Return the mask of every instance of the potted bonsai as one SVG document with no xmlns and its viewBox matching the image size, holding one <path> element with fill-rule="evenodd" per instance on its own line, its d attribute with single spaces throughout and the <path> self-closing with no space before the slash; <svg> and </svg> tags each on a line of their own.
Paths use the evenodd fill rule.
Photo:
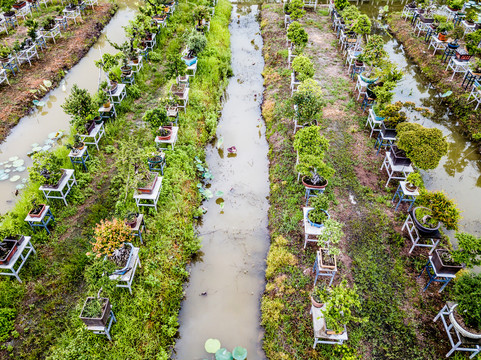
<svg viewBox="0 0 481 360">
<path fill-rule="evenodd" d="M 304 126 L 309 125 L 317 125 L 317 121 L 325 104 L 321 88 L 315 79 L 305 79 L 298 87 L 297 91 L 294 93 L 293 98 L 294 103 L 297 108 L 296 111 L 297 121 Z"/>
<path fill-rule="evenodd" d="M 159 132 L 159 128 L 162 127 L 166 129 L 171 130 L 172 123 L 169 118 L 165 109 L 160 107 L 155 107 L 157 108 L 147 110 L 142 118 L 142 120 L 148 123 L 153 133 L 156 134 Z"/>
<path fill-rule="evenodd" d="M 3 0 L 1 6 L 3 13 L 4 17 L 10 17 L 15 16 L 15 11 L 12 10 L 12 7 L 15 2 L 15 0 Z"/>
<path fill-rule="evenodd" d="M 406 155 L 412 161 L 414 165 L 424 170 L 433 169 L 437 167 L 441 158 L 447 154 L 448 147 L 448 143 L 445 136 L 443 136 L 442 131 L 436 128 L 428 128 L 416 123 L 403 122 L 397 125 L 396 129 L 398 137 L 397 143 L 397 147 L 405 151 Z"/>
<path fill-rule="evenodd" d="M 362 55 L 363 53 L 364 63 L 366 66 L 366 70 L 360 74 L 361 80 L 369 84 L 374 83 L 379 77 L 377 69 L 386 60 L 387 54 L 384 48 L 384 42 L 383 38 L 379 35 L 370 35 L 366 45 L 363 50 Z"/>
<path fill-rule="evenodd" d="M 299 55 L 293 60 L 292 65 L 292 67 L 296 81 L 301 82 L 305 80 L 305 79 L 312 78 L 314 75 L 314 68 L 312 63 L 310 59 L 307 57 L 303 55 Z"/>
<path fill-rule="evenodd" d="M 196 23 L 196 28 L 198 29 L 202 29 L 203 25 L 205 25 L 210 19 L 211 12 L 210 11 L 208 7 L 201 5 L 194 7 L 193 14 L 193 18 Z"/>
<path fill-rule="evenodd" d="M 443 21 L 445 22 L 440 22 L 437 28 L 438 33 L 439 31 L 438 38 L 441 41 L 446 41 L 448 36 L 448 32 L 452 31 L 454 29 L 454 25 L 452 22 L 448 21 Z"/>
<path fill-rule="evenodd" d="M 61 167 L 63 163 L 63 159 L 61 158 L 53 152 L 42 151 L 33 155 L 33 165 L 29 169 L 30 174 L 29 175 L 32 181 L 40 183 L 44 186 L 53 188 L 57 188 L 66 174 L 64 170 Z"/>
<path fill-rule="evenodd" d="M 480 29 L 465 35 L 467 36 L 465 37 L 466 43 L 466 48 L 468 53 L 474 55 L 479 54 L 477 55 L 481 54 L 481 48 L 478 47 L 478 45 L 481 41 L 481 29 Z M 471 56 L 467 57 L 464 58 L 469 60 Z"/>
<path fill-rule="evenodd" d="M 6 42 L 5 41 L 3 45 L 0 44 L 0 61 L 4 62 L 8 62 L 10 58 L 12 51 L 12 49 L 8 46 Z"/>
<path fill-rule="evenodd" d="M 477 76 L 481 76 L 481 59 L 476 59 L 472 62 L 471 63 L 471 67 L 473 74 L 473 75 Z"/>
<path fill-rule="evenodd" d="M 0 265 L 8 265 L 10 260 L 14 256 L 19 244 L 17 240 L 9 239 L 4 239 L 0 244 Z"/>
<path fill-rule="evenodd" d="M 458 230 L 458 222 L 460 217 L 458 208 L 454 202 L 446 197 L 446 196 L 442 191 L 431 192 L 424 189 L 420 189 L 420 195 L 415 199 L 418 206 L 411 210 L 411 214 L 414 223 L 419 232 L 424 235 L 430 235 L 437 232 L 442 222 L 448 230 Z"/>
<path fill-rule="evenodd" d="M 136 186 L 137 192 L 141 193 L 150 194 L 154 190 L 158 177 L 158 173 L 156 172 L 144 171 L 137 171 L 136 174 L 137 184 Z"/>
<path fill-rule="evenodd" d="M 339 243 L 344 236 L 344 234 L 342 230 L 343 224 L 332 219 L 329 219 L 324 222 L 324 229 L 322 233 L 318 237 L 318 244 L 321 248 L 319 250 L 319 263 L 320 267 L 331 270 L 337 270 L 337 262 L 336 257 L 341 256 L 341 251 L 338 246 Z"/>
<path fill-rule="evenodd" d="M 153 152 L 148 158 L 148 164 L 150 169 L 156 169 L 157 167 L 162 165 L 165 161 L 165 153 L 161 150 L 157 151 L 159 152 Z"/>
<path fill-rule="evenodd" d="M 447 3 L 448 8 L 452 11 L 456 11 L 461 10 L 463 6 L 465 1 L 463 0 L 447 0 L 446 5 Z"/>
<path fill-rule="evenodd" d="M 48 16 L 44 18 L 41 24 L 41 28 L 45 31 L 51 31 L 56 25 L 55 20 L 52 16 Z"/>
<path fill-rule="evenodd" d="M 473 235 L 466 233 L 456 233 L 455 236 L 458 242 L 458 248 L 455 250 L 437 249 L 433 252 L 432 259 L 433 267 L 434 265 L 436 271 L 441 274 L 455 274 L 465 266 L 469 268 L 476 266 L 481 265 L 481 239 Z"/>
<path fill-rule="evenodd" d="M 352 322 L 362 322 L 365 320 L 354 315 L 354 311 L 361 311 L 361 303 L 355 285 L 351 288 L 347 286 L 347 282 L 344 278 L 340 284 L 331 288 L 327 302 L 321 310 L 325 320 L 326 328 L 326 335 L 341 334 L 345 331 L 345 326 Z"/>
<path fill-rule="evenodd" d="M 124 218 L 125 225 L 129 227 L 130 228 L 135 228 L 137 223 L 137 220 L 139 216 L 139 214 L 135 212 L 127 212 Z"/>
<path fill-rule="evenodd" d="M 320 135 L 320 127 L 316 126 L 310 126 L 302 129 L 298 132 L 296 134 L 294 142 L 294 148 L 298 151 L 299 161 L 295 168 L 303 177 L 302 179 L 303 185 L 307 188 L 321 189 L 326 187 L 328 183 L 328 179 L 332 177 L 335 171 L 332 167 L 331 167 L 323 162 L 324 155 L 328 148 L 329 142 L 324 136 Z"/>
<path fill-rule="evenodd" d="M 194 30 L 192 30 L 187 38 L 186 44 L 187 44 L 188 51 L 186 55 L 181 58 L 186 64 L 187 66 L 191 66 L 197 62 L 197 55 L 202 52 L 207 44 L 207 40 L 204 34 Z"/>
<path fill-rule="evenodd" d="M 317 282 L 313 289 L 311 293 L 311 305 L 317 308 L 321 308 L 325 304 L 329 297 L 329 290 L 325 283 L 321 282 Z"/>
<path fill-rule="evenodd" d="M 68 144 L 66 144 L 67 149 L 68 149 L 75 152 L 73 153 L 77 153 L 84 148 L 85 144 L 82 140 L 80 136 L 81 135 L 75 134 L 73 138 L 73 142 Z"/>
<path fill-rule="evenodd" d="M 86 89 L 80 89 L 75 83 L 72 88 L 71 93 L 66 99 L 63 105 L 61 105 L 65 113 L 71 116 L 70 124 L 78 133 L 82 134 L 89 133 L 85 127 L 88 122 L 87 118 L 93 119 L 94 114 L 96 114 L 97 109 L 94 102 L 92 98 Z"/>
<path fill-rule="evenodd" d="M 349 1 L 347 0 L 334 0 L 335 7 L 338 11 L 342 11 L 345 7 L 349 6 Z"/>
<path fill-rule="evenodd" d="M 131 229 L 125 225 L 125 221 L 114 218 L 111 220 L 103 220 L 98 224 L 96 226 L 94 232 L 94 241 L 92 252 L 87 253 L 88 256 L 93 255 L 98 259 L 104 257 L 104 261 L 110 261 L 114 263 L 117 270 L 112 273 L 115 275 L 121 275 L 129 270 L 133 247 L 133 245 L 129 242 L 132 238 Z"/>
<path fill-rule="evenodd" d="M 419 172 L 416 171 L 409 174 L 406 179 L 406 189 L 409 191 L 413 192 L 421 188 L 424 188 L 424 183 L 422 178 Z"/>
<path fill-rule="evenodd" d="M 464 337 L 472 341 L 479 341 L 481 338 L 481 308 L 479 300 L 481 297 L 481 274 L 477 273 L 467 273 L 467 272 L 456 278 L 453 290 L 455 303 L 448 302 L 448 305 L 453 311 L 450 317 L 451 322 L 457 331 Z"/>
<path fill-rule="evenodd" d="M 294 20 L 289 26 L 287 32 L 287 37 L 293 46 L 292 48 L 297 54 L 301 54 L 303 50 L 307 44 L 308 40 L 308 35 L 300 23 Z"/>
<path fill-rule="evenodd" d="M 351 30 L 360 36 L 367 35 L 371 33 L 371 29 L 372 25 L 370 20 L 368 16 L 366 14 L 362 14 L 354 21 Z"/>
<path fill-rule="evenodd" d="M 304 16 L 305 15 L 304 4 L 303 0 L 290 0 L 288 8 L 290 13 L 290 19 L 294 20 L 298 20 Z"/>
<path fill-rule="evenodd" d="M 466 14 L 465 19 L 468 24 L 472 26 L 478 19 L 478 15 L 476 9 L 472 7 L 466 9 Z"/>
<path fill-rule="evenodd" d="M 405 112 L 401 110 L 403 106 L 401 102 L 395 102 L 397 103 L 386 105 L 379 113 L 380 116 L 384 118 L 383 122 L 381 124 L 381 131 L 385 137 L 396 137 L 397 133 L 396 129 L 398 125 L 406 121 L 407 117 Z"/>
<path fill-rule="evenodd" d="M 306 215 L 307 219 L 311 226 L 315 227 L 320 228 L 324 227 L 325 221 L 329 219 L 329 215 L 327 211 L 329 206 L 329 200 L 326 195 L 320 194 L 312 198 L 312 209 L 308 210 Z"/>
<path fill-rule="evenodd" d="M 40 218 L 42 215 L 46 207 L 46 205 L 44 204 L 37 204 L 35 199 L 33 199 L 32 202 L 32 208 L 29 212 L 28 215 L 33 218 Z"/>
</svg>

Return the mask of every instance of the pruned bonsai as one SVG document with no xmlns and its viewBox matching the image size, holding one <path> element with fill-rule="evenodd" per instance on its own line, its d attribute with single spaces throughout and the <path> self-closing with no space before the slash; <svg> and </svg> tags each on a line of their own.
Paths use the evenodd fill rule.
<svg viewBox="0 0 481 360">
<path fill-rule="evenodd" d="M 312 204 L 313 209 L 310 209 L 307 213 L 307 218 L 309 222 L 312 226 L 320 228 L 324 226 L 325 221 L 329 219 L 329 215 L 327 211 L 329 207 L 329 200 L 326 195 L 320 194 L 312 198 Z"/>
</svg>

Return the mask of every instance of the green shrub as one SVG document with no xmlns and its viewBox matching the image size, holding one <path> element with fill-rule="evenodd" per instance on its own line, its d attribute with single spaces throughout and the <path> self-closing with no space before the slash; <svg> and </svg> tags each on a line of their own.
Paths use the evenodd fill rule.
<svg viewBox="0 0 481 360">
<path fill-rule="evenodd" d="M 297 110 L 298 122 L 303 125 L 316 123 L 325 104 L 321 88 L 314 79 L 306 79 L 298 86 L 298 90 L 294 93 L 293 98 L 294 103 L 297 105 Z"/>
<path fill-rule="evenodd" d="M 92 117 L 92 115 L 96 113 L 97 109 L 93 100 L 89 92 L 85 89 L 80 89 L 75 83 L 72 88 L 71 93 L 66 99 L 64 103 L 61 106 L 66 114 L 70 115 L 71 119 L 70 123 L 77 131 L 82 133 L 88 117 Z"/>
<path fill-rule="evenodd" d="M 14 321 L 16 314 L 15 310 L 8 308 L 0 308 L 0 342 L 3 342 L 7 340 L 10 336 L 11 331 L 14 330 Z"/>
<path fill-rule="evenodd" d="M 43 184 L 52 185 L 56 185 L 60 179 L 62 175 L 61 169 L 63 164 L 63 159 L 58 155 L 54 152 L 50 151 L 41 151 L 41 152 L 34 154 L 32 158 L 33 160 L 33 165 L 29 169 L 29 175 L 31 180 L 38 183 Z"/>
<path fill-rule="evenodd" d="M 297 260 L 295 256 L 289 252 L 286 246 L 287 242 L 282 236 L 278 236 L 274 241 L 268 254 L 267 259 L 266 278 L 268 279 L 274 276 L 281 269 L 287 266 L 296 264 Z"/>
<path fill-rule="evenodd" d="M 470 54 L 481 54 L 481 50 L 478 46 L 478 45 L 481 41 L 481 29 L 479 29 L 474 32 L 467 34 L 466 35 L 466 47 Z"/>
<path fill-rule="evenodd" d="M 304 81 L 305 79 L 312 78 L 314 75 L 314 67 L 310 59 L 307 57 L 303 55 L 299 55 L 293 59 L 292 66 L 293 70 L 297 73 L 297 79 L 301 81 Z"/>
<path fill-rule="evenodd" d="M 416 203 L 421 206 L 424 206 L 432 210 L 431 216 L 436 220 L 442 222 L 448 230 L 457 230 L 460 217 L 460 212 L 453 200 L 448 199 L 444 192 L 441 191 L 431 192 L 425 189 L 420 189 L 420 195 L 416 199 Z"/>
<path fill-rule="evenodd" d="M 372 25 L 370 20 L 368 16 L 364 14 L 362 14 L 355 20 L 352 26 L 351 30 L 355 32 L 356 34 L 361 35 L 366 35 L 371 33 L 371 29 Z"/>
<path fill-rule="evenodd" d="M 297 20 L 301 18 L 305 15 L 304 5 L 304 1 L 302 0 L 291 0 L 289 4 L 290 18 L 293 20 Z"/>
<path fill-rule="evenodd" d="M 481 265 L 481 237 L 477 237 L 471 234 L 462 232 L 464 233 L 456 233 L 455 236 L 458 242 L 458 249 L 453 251 L 452 252 L 452 257 L 454 261 L 463 264 L 465 264 L 467 268 L 471 268 L 475 266 Z"/>
<path fill-rule="evenodd" d="M 326 195 L 321 194 L 312 198 L 311 205 L 313 208 L 308 214 L 309 220 L 317 224 L 323 224 L 327 220 L 328 216 L 325 211 L 327 211 L 329 207 L 329 200 Z"/>
<path fill-rule="evenodd" d="M 186 42 L 187 46 L 192 53 L 193 56 L 195 56 L 203 51 L 207 44 L 207 39 L 203 33 L 193 29 L 190 33 L 188 37 Z"/>
<path fill-rule="evenodd" d="M 295 49 L 297 53 L 301 53 L 308 41 L 308 35 L 307 33 L 299 22 L 295 21 L 290 24 L 288 29 L 287 32 L 287 38 L 295 45 Z"/>
<path fill-rule="evenodd" d="M 433 169 L 437 167 L 442 156 L 447 155 L 448 143 L 445 136 L 443 136 L 442 131 L 436 128 L 427 128 L 419 124 L 405 122 L 400 124 L 396 128 L 398 137 L 397 146 L 406 152 L 406 154 L 417 167 L 426 170 Z"/>
<path fill-rule="evenodd" d="M 334 0 L 335 8 L 339 11 L 341 11 L 348 6 L 349 6 L 349 1 L 347 0 Z"/>
<path fill-rule="evenodd" d="M 144 121 L 148 123 L 153 131 L 156 131 L 160 126 L 164 126 L 169 124 L 170 122 L 169 117 L 168 117 L 165 109 L 157 107 L 157 108 L 147 110 L 144 115 L 142 119 Z"/>
<path fill-rule="evenodd" d="M 454 288 L 455 300 L 458 304 L 458 311 L 462 316 L 465 323 L 469 326 L 477 329 L 481 329 L 481 274 L 465 273 L 455 281 Z"/>
</svg>

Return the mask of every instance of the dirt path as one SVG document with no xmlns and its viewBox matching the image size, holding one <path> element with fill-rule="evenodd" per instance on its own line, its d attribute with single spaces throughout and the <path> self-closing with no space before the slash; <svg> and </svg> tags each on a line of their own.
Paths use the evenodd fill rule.
<svg viewBox="0 0 481 360">
<path fill-rule="evenodd" d="M 313 244 L 303 249 L 302 207 L 305 203 L 302 186 L 297 183 L 294 171 L 295 155 L 292 145 L 293 138 L 292 105 L 288 88 L 291 73 L 287 68 L 285 33 L 281 8 L 274 5 L 266 5 L 262 13 L 266 66 L 264 71 L 266 89 L 263 113 L 270 131 L 268 137 L 271 149 L 271 203 L 270 222 L 273 240 L 280 234 L 289 241 L 284 250 L 296 256 L 297 265 L 276 266 L 273 277 L 268 282 L 263 303 L 263 321 L 266 328 L 265 349 L 269 359 L 333 359 L 352 354 L 364 359 L 435 359 L 445 355 L 446 348 L 439 343 L 445 338 L 431 319 L 443 304 L 435 286 L 423 294 L 422 289 L 426 282 L 425 278 L 415 279 L 420 266 L 426 262 L 426 251 L 418 251 L 407 257 L 408 244 L 399 234 L 405 215 L 404 207 L 395 213 L 391 201 L 393 188 L 385 188 L 386 174 L 379 171 L 383 155 L 376 156 L 373 149 L 374 141 L 363 127 L 367 114 L 360 111 L 360 104 L 353 95 L 354 81 L 349 78 L 337 45 L 337 39 L 330 26 L 330 18 L 308 11 L 302 21 L 309 36 L 309 43 L 304 52 L 312 59 L 316 69 L 315 78 L 323 88 L 327 105 L 324 109 L 321 122 L 322 134 L 330 140 L 330 150 L 325 158 L 337 169 L 326 193 L 333 201 L 329 212 L 332 218 L 344 223 L 345 239 L 342 244 L 343 252 L 334 284 L 344 278 L 356 285 L 362 300 L 362 315 L 369 319 L 365 323 L 349 325 L 350 340 L 347 346 L 335 348 L 318 344 L 317 351 L 312 349 L 312 322 L 309 312 L 309 294 L 313 282 L 312 271 L 316 248 Z M 272 324 L 266 317 L 273 318 L 272 307 L 277 309 L 282 321 Z"/>
<path fill-rule="evenodd" d="M 46 50 L 39 51 L 39 59 L 32 62 L 31 68 L 27 64 L 23 64 L 16 76 L 9 74 L 10 86 L 2 84 L 0 91 L 0 106 L 2 110 L 0 114 L 0 143 L 8 134 L 10 129 L 16 125 L 21 117 L 27 114 L 32 108 L 32 101 L 45 95 L 46 91 L 42 90 L 43 80 L 50 80 L 55 88 L 69 69 L 81 60 L 96 40 L 117 9 L 117 4 L 100 2 L 93 13 L 84 16 L 82 20 L 78 20 L 79 25 L 70 24 L 67 32 L 62 33 L 62 37 L 56 40 L 56 44 L 49 42 Z"/>
</svg>

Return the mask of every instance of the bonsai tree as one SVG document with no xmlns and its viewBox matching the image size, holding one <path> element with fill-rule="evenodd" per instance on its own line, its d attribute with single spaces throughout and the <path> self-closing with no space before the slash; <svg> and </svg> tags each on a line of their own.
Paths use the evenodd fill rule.
<svg viewBox="0 0 481 360">
<path fill-rule="evenodd" d="M 341 251 L 337 245 L 338 245 L 341 240 L 344 236 L 342 229 L 343 228 L 343 224 L 333 219 L 329 219 L 324 222 L 324 229 L 322 233 L 318 237 L 318 245 L 321 247 L 327 248 L 330 255 L 340 256 Z"/>
<path fill-rule="evenodd" d="M 305 15 L 304 4 L 303 0 L 290 0 L 289 6 L 290 18 L 293 20 L 297 20 L 301 18 Z"/>
<path fill-rule="evenodd" d="M 357 20 L 361 14 L 361 13 L 357 7 L 357 6 L 353 5 L 349 5 L 344 8 L 341 13 L 343 19 L 347 27 L 350 28 Z M 352 30 L 352 29 L 353 28 L 349 29 Z"/>
<path fill-rule="evenodd" d="M 420 189 L 420 194 L 416 199 L 416 203 L 420 206 L 425 207 L 430 211 L 419 214 L 415 213 L 416 219 L 423 219 L 423 223 L 429 221 L 436 224 L 439 222 L 443 223 L 447 230 L 457 230 L 460 217 L 460 213 L 455 203 L 445 195 L 445 193 L 441 191 L 431 192 L 425 189 Z"/>
<path fill-rule="evenodd" d="M 465 325 L 475 329 L 481 329 L 481 303 L 479 300 L 481 297 L 481 274 L 469 273 L 465 272 L 460 276 L 456 278 L 454 285 L 454 298 L 458 306 L 457 306 L 459 314 L 462 315 Z"/>
<path fill-rule="evenodd" d="M 306 127 L 297 132 L 294 141 L 294 148 L 298 151 L 299 157 L 299 162 L 296 166 L 296 170 L 305 177 L 308 177 L 308 181 L 311 185 L 320 186 L 327 183 L 327 180 L 333 176 L 335 170 L 323 162 L 324 155 L 328 148 L 328 141 L 324 136 L 320 135 L 320 127 L 316 126 L 309 126 L 311 127 Z"/>
<path fill-rule="evenodd" d="M 177 45 L 168 50 L 166 58 L 167 58 L 166 69 L 165 68 L 167 78 L 170 79 L 176 78 L 180 76 L 184 76 L 186 72 L 187 68 L 186 64 L 179 55 L 180 51 L 180 44 L 175 43 Z"/>
<path fill-rule="evenodd" d="M 342 11 L 345 7 L 349 6 L 349 1 L 347 0 L 334 0 L 335 7 L 338 11 Z"/>
<path fill-rule="evenodd" d="M 329 217 L 327 211 L 329 207 L 329 200 L 326 195 L 320 194 L 312 198 L 311 205 L 314 208 L 308 211 L 308 219 L 313 223 L 318 225 L 322 225 Z"/>
<path fill-rule="evenodd" d="M 446 3 L 448 7 L 452 10 L 461 10 L 463 6 L 465 1 L 463 0 L 447 0 Z"/>
<path fill-rule="evenodd" d="M 339 285 L 332 287 L 324 310 L 322 310 L 326 323 L 326 328 L 333 331 L 335 333 L 342 333 L 344 330 L 344 326 L 352 322 L 361 322 L 365 319 L 355 316 L 353 312 L 361 310 L 361 303 L 355 285 L 351 288 L 347 286 L 347 280 L 343 279 Z"/>
<path fill-rule="evenodd" d="M 471 68 L 473 71 L 473 73 L 480 74 L 481 72 L 481 59 L 477 59 L 477 58 L 473 60 L 475 61 L 471 61 Z"/>
<path fill-rule="evenodd" d="M 290 15 L 289 4 L 290 6 L 290 0 L 287 0 L 284 4 L 283 8 L 284 12 L 286 15 Z"/>
<path fill-rule="evenodd" d="M 93 244 L 92 252 L 87 253 L 88 256 L 93 255 L 97 258 L 104 256 L 113 256 L 115 251 L 121 248 L 123 244 L 131 240 L 132 238 L 131 230 L 125 225 L 124 221 L 115 218 L 111 220 L 101 220 L 100 224 L 97 224 L 94 233 L 94 238 L 95 242 Z"/>
<path fill-rule="evenodd" d="M 150 109 L 146 111 L 142 119 L 143 121 L 148 122 L 150 126 L 152 131 L 155 133 L 159 127 L 168 125 L 170 122 L 166 112 L 165 108 L 161 108 L 157 107 L 159 108 Z"/>
<path fill-rule="evenodd" d="M 448 35 L 446 34 L 454 29 L 454 25 L 452 22 L 448 21 L 442 21 L 444 22 L 440 22 L 437 28 L 437 30 L 438 32 L 443 34 L 444 35 Z"/>
<path fill-rule="evenodd" d="M 299 22 L 295 21 L 290 24 L 288 29 L 287 32 L 287 38 L 294 44 L 296 53 L 300 54 L 305 47 L 308 41 L 308 35 L 307 33 Z"/>
<path fill-rule="evenodd" d="M 414 189 L 419 188 L 424 188 L 424 183 L 422 177 L 419 172 L 416 171 L 409 174 L 406 179 L 407 184 L 406 184 L 408 188 L 408 185 L 410 185 L 409 187 L 414 190 Z"/>
<path fill-rule="evenodd" d="M 71 116 L 70 123 L 78 133 L 85 133 L 85 126 L 87 122 L 87 118 L 92 118 L 96 111 L 96 107 L 92 98 L 87 90 L 78 88 L 78 87 L 75 83 L 72 88 L 71 93 L 66 99 L 64 104 L 61 105 L 65 113 Z"/>
<path fill-rule="evenodd" d="M 398 136 L 397 146 L 401 149 L 404 150 L 408 158 L 410 158 L 414 165 L 424 170 L 433 169 L 437 167 L 442 156 L 447 155 L 448 143 L 445 136 L 443 136 L 442 131 L 436 128 L 427 128 L 419 124 L 404 122 L 405 123 L 398 124 L 396 128 Z"/>
<path fill-rule="evenodd" d="M 75 149 L 79 149 L 83 148 L 85 144 L 82 141 L 81 137 L 77 134 L 76 133 L 73 137 L 73 141 L 72 143 L 68 143 L 65 145 L 67 149 L 71 150 Z"/>
<path fill-rule="evenodd" d="M 472 267 L 481 265 L 481 237 L 477 237 L 471 234 L 463 232 L 461 233 L 456 233 L 455 236 L 458 242 L 458 249 L 451 251 L 451 255 L 453 260 L 458 263 L 465 264 L 467 268 L 472 268 Z"/>
<path fill-rule="evenodd" d="M 4 0 L 1 2 L 1 6 L 3 13 L 7 16 L 11 16 L 13 12 L 12 10 L 12 6 L 15 2 L 16 4 L 16 0 Z"/>
<path fill-rule="evenodd" d="M 401 111 L 402 107 L 403 106 L 401 102 L 395 102 L 397 103 L 386 105 L 379 113 L 380 116 L 384 118 L 384 127 L 389 128 L 395 129 L 399 124 L 404 123 L 407 119 L 406 113 L 403 111 Z"/>
<path fill-rule="evenodd" d="M 192 30 L 187 38 L 187 39 L 186 43 L 189 50 L 189 57 L 194 57 L 198 54 L 203 51 L 207 44 L 207 40 L 204 34 L 199 32 L 195 30 Z"/>
<path fill-rule="evenodd" d="M 471 7 L 471 8 L 466 9 L 466 15 L 465 19 L 467 22 L 472 24 L 478 20 L 478 14 L 476 10 L 476 9 Z"/>
<path fill-rule="evenodd" d="M 470 54 L 476 55 L 477 54 L 481 54 L 481 50 L 478 46 L 481 41 L 481 29 L 479 29 L 474 32 L 467 34 L 466 35 L 466 48 Z"/>
<path fill-rule="evenodd" d="M 354 21 L 352 26 L 351 29 L 353 31 L 357 34 L 362 36 L 363 35 L 367 35 L 371 33 L 372 24 L 368 16 L 364 14 L 362 14 Z"/>
<path fill-rule="evenodd" d="M 196 6 L 193 11 L 193 15 L 194 21 L 198 22 L 197 23 L 197 26 L 202 26 L 202 20 L 209 21 L 210 19 L 210 11 L 208 7 L 201 5 L 200 6 Z"/>
<path fill-rule="evenodd" d="M 51 16 L 46 16 L 43 20 L 41 24 L 41 28 L 42 26 L 43 30 L 48 31 L 54 28 L 55 26 L 55 21 L 53 17 Z"/>
<path fill-rule="evenodd" d="M 63 159 L 53 152 L 42 151 L 33 155 L 33 165 L 29 169 L 29 176 L 31 181 L 46 185 L 56 185 L 62 177 L 62 171 Z"/>
<path fill-rule="evenodd" d="M 25 26 L 27 26 L 28 30 L 27 29 L 27 34 L 33 42 L 35 42 L 37 37 L 37 32 L 39 25 L 37 21 L 36 20 L 28 19 L 25 22 Z"/>
<path fill-rule="evenodd" d="M 321 88 L 315 79 L 305 79 L 298 87 L 297 91 L 294 93 L 293 98 L 294 103 L 297 107 L 297 113 L 298 121 L 304 125 L 316 123 L 320 115 L 325 104 Z"/>
<path fill-rule="evenodd" d="M 313 305 L 316 306 L 316 305 L 320 307 L 329 300 L 329 290 L 325 283 L 319 281 L 316 284 L 313 288 L 311 295 L 312 301 L 313 299 Z M 316 304 L 314 304 L 315 301 Z"/>
<path fill-rule="evenodd" d="M 371 68 L 376 68 L 382 66 L 386 61 L 387 53 L 384 49 L 384 39 L 379 35 L 370 35 L 362 53 L 365 64 L 370 68 L 363 75 L 367 78 L 373 77 L 374 70 Z"/>
<path fill-rule="evenodd" d="M 3 45 L 0 44 L 0 58 L 6 60 L 9 58 L 12 52 L 12 49 L 8 46 L 6 42 L 5 41 Z"/>
<path fill-rule="evenodd" d="M 312 78 L 314 75 L 314 67 L 310 59 L 307 57 L 303 55 L 298 55 L 293 61 L 292 63 L 292 67 L 296 74 L 296 78 L 301 82 L 305 80 L 305 79 Z"/>
</svg>

